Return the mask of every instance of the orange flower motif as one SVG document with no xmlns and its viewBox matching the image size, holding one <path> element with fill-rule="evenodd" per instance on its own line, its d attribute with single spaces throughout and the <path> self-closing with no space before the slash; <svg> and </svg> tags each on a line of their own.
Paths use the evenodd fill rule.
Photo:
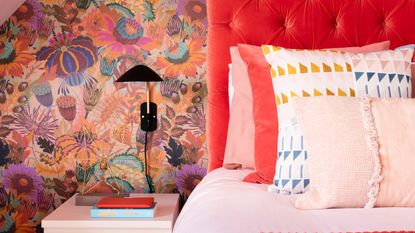
<svg viewBox="0 0 415 233">
<path fill-rule="evenodd" d="M 83 165 L 90 165 L 98 161 L 100 157 L 106 156 L 110 153 L 111 149 L 111 145 L 103 139 L 99 138 L 94 127 L 86 121 L 81 121 L 81 128 L 77 131 L 76 131 L 71 135 L 66 135 L 59 137 L 56 141 L 56 148 L 62 147 L 62 152 L 65 156 L 69 156 L 76 159 L 80 163 Z"/>
<path fill-rule="evenodd" d="M 175 78 L 180 75 L 184 75 L 188 77 L 196 77 L 197 66 L 202 66 L 205 61 L 205 53 L 202 51 L 203 41 L 198 39 L 190 39 L 187 44 L 181 42 L 170 48 L 164 51 L 163 55 L 158 57 L 155 65 L 162 68 L 166 68 L 165 72 L 165 76 Z"/>
<path fill-rule="evenodd" d="M 13 223 L 14 221 L 15 227 L 15 233 L 35 233 L 36 231 L 36 227 L 33 225 L 29 223 L 29 217 L 30 217 L 27 212 L 28 211 L 17 211 L 17 212 L 14 216 Z"/>
<path fill-rule="evenodd" d="M 40 154 L 40 160 L 35 162 L 34 166 L 37 172 L 43 176 L 46 177 L 62 177 L 64 176 L 66 171 L 75 166 L 74 163 L 73 159 L 68 156 L 64 156 L 62 152 L 62 148 L 57 148 L 53 156 L 45 154 Z"/>
<path fill-rule="evenodd" d="M 132 98 L 127 96 L 123 96 L 118 93 L 113 93 L 102 96 L 102 99 L 95 107 L 90 113 L 91 117 L 89 119 L 95 122 L 98 129 L 110 129 L 121 121 L 125 120 L 128 111 L 131 107 L 131 102 L 133 102 Z"/>
<path fill-rule="evenodd" d="M 5 77 L 3 76 L 9 75 L 18 77 L 22 76 L 23 67 L 29 64 L 33 59 L 34 61 L 34 56 L 25 50 L 29 47 L 29 42 L 25 40 L 16 40 L 13 45 L 10 41 L 0 41 L 0 77 Z"/>
</svg>

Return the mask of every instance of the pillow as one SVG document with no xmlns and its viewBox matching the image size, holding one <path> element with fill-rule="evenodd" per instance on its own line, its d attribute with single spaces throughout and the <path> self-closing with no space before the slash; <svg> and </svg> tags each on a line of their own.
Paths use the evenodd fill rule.
<svg viewBox="0 0 415 233">
<path fill-rule="evenodd" d="M 344 52 L 363 53 L 371 52 L 376 51 L 388 50 L 390 47 L 390 41 L 385 41 L 381 42 L 375 43 L 360 47 L 354 47 L 336 48 L 330 48 L 330 50 L 334 50 Z"/>
<path fill-rule="evenodd" d="M 271 184 L 275 173 L 275 165 L 277 158 L 275 155 L 275 151 L 277 151 L 277 146 L 276 141 L 278 137 L 277 131 L 278 131 L 277 111 L 274 99 L 274 92 L 272 88 L 272 82 L 269 73 L 269 67 L 260 49 L 260 47 L 247 45 L 238 45 L 238 48 L 245 62 L 248 72 L 248 77 L 251 85 L 253 98 L 253 118 L 255 129 L 255 137 L 253 141 L 254 149 L 255 165 L 256 171 L 248 175 L 244 180 L 248 182 Z"/>
<path fill-rule="evenodd" d="M 232 64 L 228 64 L 229 71 L 228 76 L 228 90 L 229 104 L 231 105 L 234 94 L 234 90 L 232 78 L 232 73 L 231 75 L 232 69 Z"/>
<path fill-rule="evenodd" d="M 415 115 L 415 100 L 409 99 L 381 99 L 326 97 L 314 97 L 310 98 L 293 98 L 292 103 L 299 124 L 304 136 L 309 156 L 307 161 L 311 183 L 309 191 L 299 197 L 295 202 L 295 206 L 300 209 L 344 208 L 375 207 L 415 207 L 415 184 L 412 178 L 415 177 L 413 166 L 415 163 L 414 146 L 415 136 L 415 123 L 413 119 Z"/>
<path fill-rule="evenodd" d="M 411 74 L 412 76 L 410 77 L 414 78 L 415 76 L 415 63 L 412 63 L 411 66 Z M 412 82 L 412 90 L 414 90 L 415 86 L 414 88 L 415 82 Z M 413 91 L 412 94 L 412 98 L 415 98 L 415 91 Z"/>
<path fill-rule="evenodd" d="M 224 168 L 236 168 L 240 167 L 239 164 L 244 168 L 255 168 L 255 163 L 253 155 L 254 153 L 254 142 L 253 144 L 254 133 L 253 106 L 252 100 L 253 102 L 251 87 L 244 63 L 239 54 L 237 47 L 231 47 L 230 49 L 232 64 L 232 68 L 230 72 L 232 77 L 232 84 L 234 91 L 232 102 L 230 106 L 230 115 L 224 159 Z"/>
<path fill-rule="evenodd" d="M 274 93 L 270 76 L 268 63 L 267 63 L 259 46 L 246 45 L 238 44 L 239 53 L 231 50 L 232 63 L 233 67 L 239 71 L 239 75 L 238 80 L 243 80 L 249 78 L 252 90 L 253 101 L 246 101 L 245 103 L 253 103 L 254 113 L 254 134 L 252 138 L 246 138 L 247 134 L 243 134 L 236 138 L 230 137 L 228 131 L 227 145 L 239 146 L 241 150 L 248 144 L 246 151 L 252 151 L 251 146 L 255 144 L 255 152 L 251 154 L 244 153 L 232 155 L 233 149 L 229 148 L 225 153 L 224 164 L 225 168 L 253 167 L 252 163 L 248 163 L 245 161 L 255 161 L 255 165 L 256 171 L 245 177 L 244 181 L 255 183 L 264 183 L 268 184 L 272 183 L 275 172 L 275 164 L 276 160 L 275 151 L 277 151 L 278 125 L 277 116 L 277 112 L 274 99 Z M 386 41 L 361 47 L 339 48 L 342 50 L 348 50 L 371 51 L 389 49 L 390 42 Z M 233 118 L 229 120 L 229 127 L 239 132 L 243 131 L 243 128 L 234 127 Z M 250 143 L 243 144 L 236 142 L 240 140 Z M 239 62 L 238 56 L 242 57 L 244 63 Z M 246 115 L 239 115 L 239 118 L 245 118 Z M 248 155 L 251 159 L 243 158 Z M 249 120 L 241 119 L 245 122 L 249 122 Z M 240 126 L 242 124 L 235 123 Z"/>
<path fill-rule="evenodd" d="M 278 141 L 278 160 L 276 166 L 276 173 L 274 179 L 274 185 L 268 190 L 286 194 L 296 194 L 306 191 L 309 181 L 306 166 L 307 153 L 302 132 L 297 123 L 296 118 L 290 103 L 292 98 L 296 96 L 347 96 L 351 97 L 358 96 L 385 97 L 411 97 L 410 63 L 413 53 L 413 47 L 394 50 L 366 53 L 349 53 L 330 50 L 292 50 L 268 45 L 262 47 L 268 63 L 272 66 L 271 73 L 277 106 L 279 130 Z"/>
<path fill-rule="evenodd" d="M 411 74 L 412 80 L 415 76 L 415 63 L 412 61 L 415 61 L 415 53 L 412 59 L 411 68 Z M 399 47 L 396 49 L 407 48 L 412 48 L 410 47 L 414 45 L 406 45 L 404 46 Z M 415 82 L 412 82 L 412 91 L 413 89 L 414 91 L 415 86 Z M 413 91 L 412 94 L 412 98 L 414 98 L 415 96 L 415 92 Z"/>
</svg>

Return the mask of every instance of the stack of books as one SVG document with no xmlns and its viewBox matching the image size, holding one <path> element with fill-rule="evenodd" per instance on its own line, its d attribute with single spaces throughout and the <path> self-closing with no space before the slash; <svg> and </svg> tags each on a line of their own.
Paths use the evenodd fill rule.
<svg viewBox="0 0 415 233">
<path fill-rule="evenodd" d="M 155 212 L 157 204 L 151 196 L 150 198 L 144 197 L 107 197 L 100 200 L 96 205 L 92 207 L 90 213 L 91 217 L 102 218 L 152 218 L 155 216 Z"/>
</svg>

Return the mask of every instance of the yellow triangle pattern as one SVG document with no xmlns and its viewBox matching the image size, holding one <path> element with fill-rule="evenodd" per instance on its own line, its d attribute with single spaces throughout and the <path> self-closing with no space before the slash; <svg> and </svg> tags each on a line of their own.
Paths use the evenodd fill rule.
<svg viewBox="0 0 415 233">
<path fill-rule="evenodd" d="M 338 89 L 338 96 L 347 96 L 347 93 L 341 89 L 339 87 Z"/>
<path fill-rule="evenodd" d="M 332 72 L 332 71 L 331 67 L 324 63 L 323 64 L 323 71 L 326 72 Z"/>
<path fill-rule="evenodd" d="M 356 96 L 355 91 L 354 89 L 350 88 L 350 95 L 351 97 L 355 97 Z"/>
<path fill-rule="evenodd" d="M 276 46 L 272 46 L 272 51 L 275 52 L 282 50 L 281 49 L 281 47 Z"/>
<path fill-rule="evenodd" d="M 293 91 L 290 91 L 288 95 L 281 93 L 281 97 L 277 95 L 276 98 L 277 105 L 285 104 L 289 102 L 289 97 L 296 97 L 300 96 L 304 97 L 317 96 L 324 96 L 322 95 L 331 96 L 350 96 L 354 97 L 355 95 L 355 91 L 353 88 L 349 88 L 349 91 L 350 95 L 344 90 L 340 88 L 337 88 L 337 93 L 336 95 L 336 91 L 333 91 L 328 88 L 325 88 L 325 94 L 323 94 L 324 91 L 322 92 L 316 89 L 312 89 L 312 94 L 303 90 L 301 90 L 301 95 Z"/>
<path fill-rule="evenodd" d="M 297 73 L 296 68 L 292 66 L 289 64 L 287 64 L 288 70 L 288 74 L 292 75 L 290 74 L 296 74 Z"/>
<path fill-rule="evenodd" d="M 291 97 L 295 97 L 298 96 L 297 94 L 292 91 L 290 91 L 290 93 Z"/>
<path fill-rule="evenodd" d="M 288 103 L 288 97 L 286 95 L 282 94 L 281 93 L 282 100 L 282 104 Z"/>
<path fill-rule="evenodd" d="M 334 96 L 335 94 L 335 93 L 331 91 L 327 88 L 326 89 L 326 95 L 329 96 Z"/>
<path fill-rule="evenodd" d="M 311 69 L 313 73 L 319 73 L 320 71 L 320 70 L 319 66 L 315 65 L 317 64 L 311 63 Z"/>
<path fill-rule="evenodd" d="M 335 72 L 344 72 L 343 67 L 339 65 L 336 63 L 334 63 L 334 68 Z"/>
<path fill-rule="evenodd" d="M 282 67 L 278 66 L 277 65 L 278 71 L 279 76 L 284 76 L 285 75 L 285 71 Z"/>
<path fill-rule="evenodd" d="M 276 73 L 275 69 L 271 68 L 271 77 L 273 78 L 277 77 L 277 71 Z"/>
<path fill-rule="evenodd" d="M 304 65 L 300 63 L 299 65 L 300 69 L 300 73 L 307 73 L 308 72 L 308 68 Z"/>
<path fill-rule="evenodd" d="M 278 106 L 279 105 L 281 104 L 281 100 L 279 96 L 277 94 L 276 98 L 276 102 Z"/>
<path fill-rule="evenodd" d="M 347 72 L 352 72 L 352 68 L 350 64 L 348 63 L 346 63 L 346 68 Z"/>
<path fill-rule="evenodd" d="M 313 92 L 314 96 L 323 96 L 323 94 L 316 89 L 313 89 L 314 94 Z"/>
<path fill-rule="evenodd" d="M 265 55 L 267 55 L 271 52 L 268 46 L 262 46 L 262 50 Z"/>
<path fill-rule="evenodd" d="M 347 71 L 348 72 L 352 72 L 351 64 L 347 63 L 345 67 L 336 63 L 335 62 L 333 66 L 326 65 L 328 64 L 323 63 L 321 67 L 311 62 L 311 66 L 310 66 L 312 74 L 313 73 L 320 73 L 322 69 L 324 73 L 325 72 L 343 72 Z M 279 76 L 290 75 L 297 74 L 297 72 L 301 73 L 302 74 L 307 73 L 309 72 L 309 68 L 303 64 L 299 62 L 299 70 L 298 72 L 296 67 L 290 64 L 287 64 L 287 70 L 280 66 L 277 66 Z"/>
</svg>

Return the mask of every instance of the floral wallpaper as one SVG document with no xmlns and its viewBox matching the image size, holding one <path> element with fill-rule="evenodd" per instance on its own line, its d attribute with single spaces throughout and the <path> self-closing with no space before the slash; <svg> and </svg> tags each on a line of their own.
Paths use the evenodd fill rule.
<svg viewBox="0 0 415 233">
<path fill-rule="evenodd" d="M 146 180 L 144 161 L 144 145 L 145 133 L 140 130 L 139 107 L 145 99 L 144 84 L 114 83 L 116 79 L 135 64 L 145 64 L 163 76 L 164 82 L 151 85 L 151 100 L 158 104 L 158 129 L 148 135 L 148 151 L 149 179 L 156 192 L 179 192 L 185 199 L 205 175 L 207 163 L 205 127 L 206 65 L 205 61 L 207 26 L 205 0 L 27 0 L 0 28 L 0 232 L 40 232 L 40 220 L 75 193 L 120 192 L 145 192 L 149 190 Z"/>
</svg>

